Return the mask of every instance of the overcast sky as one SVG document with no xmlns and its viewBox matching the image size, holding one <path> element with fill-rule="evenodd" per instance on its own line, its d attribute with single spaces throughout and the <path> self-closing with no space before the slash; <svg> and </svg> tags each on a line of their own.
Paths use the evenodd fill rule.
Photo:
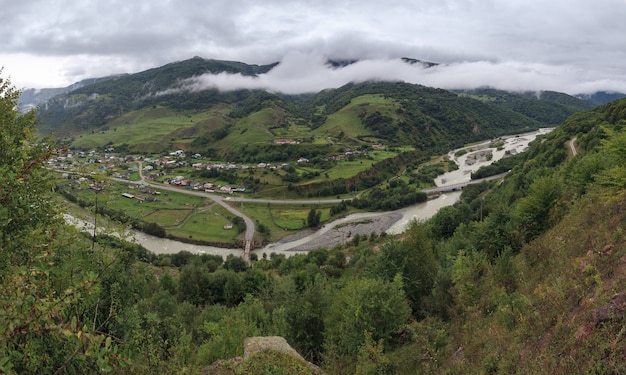
<svg viewBox="0 0 626 375">
<path fill-rule="evenodd" d="M 616 0 L 264 0 L 98 0 L 0 0 L 0 66 L 4 67 L 3 77 L 9 76 L 16 87 L 62 87 L 85 78 L 137 72 L 195 56 L 260 64 L 282 61 L 281 65 L 269 74 L 253 79 L 237 76 L 206 76 L 189 83 L 194 87 L 217 86 L 223 89 L 253 87 L 293 93 L 316 91 L 354 81 L 377 79 L 398 80 L 444 88 L 466 88 L 489 86 L 510 90 L 555 90 L 574 94 L 602 90 L 626 92 L 626 0 Z M 442 63 L 431 70 L 399 63 L 400 56 Z M 361 59 L 360 63 L 341 69 L 331 70 L 323 64 L 328 59 Z"/>
</svg>

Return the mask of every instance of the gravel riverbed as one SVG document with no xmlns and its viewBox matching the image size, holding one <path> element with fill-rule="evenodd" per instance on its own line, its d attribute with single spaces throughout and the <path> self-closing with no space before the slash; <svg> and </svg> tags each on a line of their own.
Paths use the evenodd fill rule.
<svg viewBox="0 0 626 375">
<path fill-rule="evenodd" d="M 312 229 L 304 230 L 284 238 L 277 244 L 289 243 L 311 236 L 313 237 L 306 242 L 289 249 L 289 251 L 308 251 L 319 247 L 330 248 L 351 240 L 356 235 L 367 235 L 368 237 L 373 233 L 379 235 L 387 230 L 395 223 L 402 218 L 402 214 L 396 212 L 382 215 L 356 219 L 348 222 L 336 225 L 322 235 L 319 236 L 312 236 L 317 230 Z"/>
</svg>

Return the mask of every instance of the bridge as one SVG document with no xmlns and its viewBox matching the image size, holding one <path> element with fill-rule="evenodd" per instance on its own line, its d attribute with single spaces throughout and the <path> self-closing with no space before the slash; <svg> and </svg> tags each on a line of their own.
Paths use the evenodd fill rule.
<svg viewBox="0 0 626 375">
<path fill-rule="evenodd" d="M 431 188 L 420 190 L 427 194 L 443 193 L 447 192 L 460 191 L 465 187 L 469 185 L 477 184 L 482 182 L 496 180 L 501 178 L 507 175 L 511 171 L 509 171 L 495 175 L 479 179 L 473 180 L 468 181 L 460 183 L 448 185 Z"/>
<path fill-rule="evenodd" d="M 251 264 L 250 255 L 251 248 L 252 242 L 251 240 L 246 239 L 244 249 L 244 254 L 243 258 L 244 260 L 247 264 Z"/>
</svg>

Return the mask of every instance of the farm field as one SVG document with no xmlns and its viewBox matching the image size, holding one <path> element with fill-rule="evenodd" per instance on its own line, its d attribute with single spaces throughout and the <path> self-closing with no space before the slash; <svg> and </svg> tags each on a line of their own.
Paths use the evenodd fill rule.
<svg viewBox="0 0 626 375">
<path fill-rule="evenodd" d="M 165 229 L 168 235 L 202 241 L 213 242 L 232 243 L 238 240 L 237 229 L 225 229 L 225 225 L 232 223 L 232 214 L 209 199 L 192 196 L 182 193 L 164 191 L 154 196 L 129 188 L 129 184 L 108 181 L 103 190 L 97 193 L 85 185 L 77 188 L 64 187 L 63 190 L 74 196 L 75 200 L 93 214 L 97 196 L 99 207 L 124 214 L 129 220 L 139 220 L 149 223 L 154 223 Z M 138 199 L 122 196 L 128 194 L 145 198 L 144 202 Z"/>
<path fill-rule="evenodd" d="M 265 239 L 271 242 L 276 242 L 283 238 L 307 227 L 306 219 L 312 206 L 303 204 L 299 206 L 289 205 L 271 205 L 260 203 L 247 203 L 243 205 L 237 205 L 237 209 L 241 212 L 250 217 L 257 223 L 257 230 L 260 222 L 269 232 Z M 330 205 L 321 205 L 317 208 L 321 213 L 321 223 L 330 219 Z"/>
</svg>

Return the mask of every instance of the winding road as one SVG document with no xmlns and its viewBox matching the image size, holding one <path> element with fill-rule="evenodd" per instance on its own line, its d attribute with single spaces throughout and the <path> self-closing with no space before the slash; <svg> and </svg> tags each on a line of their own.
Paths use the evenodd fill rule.
<svg viewBox="0 0 626 375">
<path fill-rule="evenodd" d="M 146 181 L 146 180 L 143 174 L 143 162 L 139 160 L 139 167 L 140 183 L 146 186 L 150 186 L 155 188 L 197 196 L 207 198 L 212 200 L 226 209 L 234 215 L 242 218 L 246 225 L 246 231 L 244 237 L 244 260 L 250 264 L 250 253 L 255 232 L 255 224 L 253 220 L 227 203 L 224 198 L 224 197 L 199 191 L 185 190 L 164 184 L 156 184 Z M 129 182 L 126 180 L 114 179 L 118 181 Z"/>
</svg>

